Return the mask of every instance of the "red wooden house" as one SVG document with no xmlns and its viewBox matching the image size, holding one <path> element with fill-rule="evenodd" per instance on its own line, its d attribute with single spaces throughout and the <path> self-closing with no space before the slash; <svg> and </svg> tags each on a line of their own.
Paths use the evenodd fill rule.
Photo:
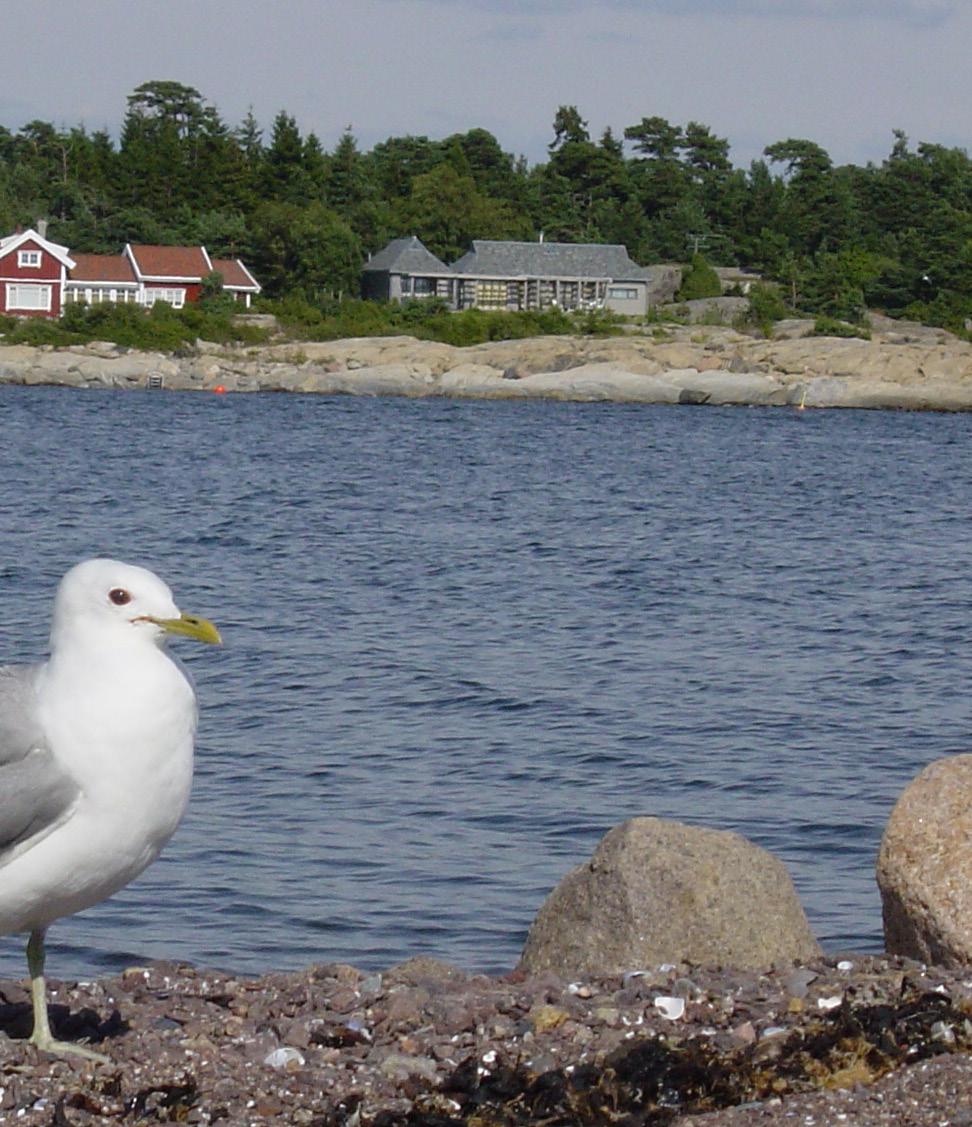
<svg viewBox="0 0 972 1127">
<path fill-rule="evenodd" d="M 0 239 L 0 312 L 20 316 L 59 317 L 62 310 L 64 287 L 68 274 L 75 264 L 66 247 L 51 242 L 33 230 L 27 230 Z"/>
<path fill-rule="evenodd" d="M 223 277 L 223 289 L 249 309 L 251 298 L 260 292 L 261 287 L 241 260 L 212 260 L 204 247 L 166 246 L 127 244 L 122 255 L 70 254 L 67 248 L 47 240 L 43 231 L 28 230 L 0 240 L 0 313 L 29 316 L 59 317 L 66 303 L 131 302 L 148 306 L 162 300 L 177 308 L 199 300 L 206 277 L 216 271 Z"/>
</svg>

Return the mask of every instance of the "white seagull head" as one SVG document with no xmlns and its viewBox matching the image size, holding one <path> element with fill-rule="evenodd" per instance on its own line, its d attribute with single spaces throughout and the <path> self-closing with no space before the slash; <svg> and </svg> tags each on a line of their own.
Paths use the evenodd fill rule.
<svg viewBox="0 0 972 1127">
<path fill-rule="evenodd" d="M 55 600 L 51 637 L 52 652 L 63 647 L 69 647 L 83 639 L 86 645 L 124 650 L 133 644 L 153 643 L 160 646 L 170 634 L 184 635 L 203 642 L 219 643 L 220 637 L 215 627 L 206 619 L 180 612 L 167 585 L 152 572 L 144 568 L 110 559 L 88 559 L 69 570 L 60 583 Z"/>
</svg>

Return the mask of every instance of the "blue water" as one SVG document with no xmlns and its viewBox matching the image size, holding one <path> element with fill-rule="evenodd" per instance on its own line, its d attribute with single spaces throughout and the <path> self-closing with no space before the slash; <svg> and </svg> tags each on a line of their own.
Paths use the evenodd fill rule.
<svg viewBox="0 0 972 1127">
<path fill-rule="evenodd" d="M 85 976 L 157 957 L 254 973 L 340 959 L 373 969 L 428 952 L 470 969 L 508 970 L 546 893 L 616 822 L 641 813 L 739 831 L 786 861 L 817 935 L 828 949 L 880 949 L 880 906 L 872 872 L 882 829 L 899 791 L 931 759 L 969 749 L 972 575 L 970 417 L 925 414 L 190 394 L 0 387 L 0 661 L 34 659 L 44 655 L 51 596 L 61 573 L 80 558 L 103 553 L 150 565 L 170 582 L 182 607 L 214 618 L 225 634 L 221 650 L 176 643 L 195 678 L 202 704 L 196 784 L 188 816 L 160 861 L 118 896 L 51 929 L 51 974 Z M 0 938 L 0 974 L 24 975 L 20 937 Z"/>
</svg>

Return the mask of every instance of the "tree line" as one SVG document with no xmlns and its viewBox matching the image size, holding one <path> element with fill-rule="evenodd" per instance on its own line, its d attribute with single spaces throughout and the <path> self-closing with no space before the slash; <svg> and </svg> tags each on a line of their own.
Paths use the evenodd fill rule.
<svg viewBox="0 0 972 1127">
<path fill-rule="evenodd" d="M 106 132 L 33 121 L 14 132 L 0 126 L 0 231 L 48 219 L 50 237 L 78 251 L 117 253 L 125 243 L 204 243 L 213 255 L 245 258 L 271 297 L 298 296 L 311 303 L 357 294 L 362 264 L 393 237 L 413 233 L 447 263 L 465 252 L 474 238 L 622 243 L 637 262 L 686 261 L 700 250 L 711 263 L 744 266 L 777 281 L 792 308 L 854 320 L 869 306 L 956 328 L 972 315 L 972 161 L 963 149 L 925 142 L 912 146 L 904 132 L 894 131 L 889 156 L 879 164 L 837 166 L 817 142 L 791 138 L 771 143 L 747 169 L 733 167 L 729 142 L 698 121 L 680 125 L 655 115 L 594 139 L 577 106 L 558 107 L 546 159 L 533 165 L 505 150 L 491 133 L 479 127 L 438 140 L 422 136 L 392 137 L 363 152 L 349 128 L 328 152 L 313 132 L 303 133 L 293 115 L 280 111 L 266 134 L 251 112 L 234 128 L 194 88 L 174 81 L 150 81 L 132 91 L 117 142 Z"/>
</svg>

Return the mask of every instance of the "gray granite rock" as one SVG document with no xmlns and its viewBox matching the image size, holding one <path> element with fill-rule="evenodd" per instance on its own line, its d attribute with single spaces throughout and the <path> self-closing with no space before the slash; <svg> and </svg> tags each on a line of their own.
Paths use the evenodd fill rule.
<svg viewBox="0 0 972 1127">
<path fill-rule="evenodd" d="M 678 962 L 751 968 L 767 967 L 782 960 L 811 959 L 820 953 L 785 866 L 777 858 L 735 833 L 695 827 L 656 818 L 634 818 L 612 829 L 602 840 L 592 858 L 567 875 L 546 900 L 531 927 L 519 967 L 531 975 L 548 969 L 562 975 L 611 974 Z"/>
<path fill-rule="evenodd" d="M 884 832 L 878 860 L 877 881 L 881 891 L 886 948 L 888 952 L 950 967 L 972 964 L 972 754 L 963 754 L 932 762 L 911 782 L 898 799 Z"/>
<path fill-rule="evenodd" d="M 718 325 L 654 325 L 615 337 L 555 336 L 492 342 L 464 348 L 402 336 L 319 342 L 283 342 L 260 346 L 200 342 L 196 350 L 175 356 L 118 349 L 106 342 L 63 348 L 0 345 L 0 382 L 110 388 L 163 387 L 170 390 L 291 391 L 324 394 L 434 396 L 465 398 L 547 398 L 582 401 L 726 404 L 972 410 L 972 345 L 946 333 L 875 317 L 870 340 L 802 336 L 811 323 L 779 323 L 776 338 L 768 340 Z"/>
</svg>

